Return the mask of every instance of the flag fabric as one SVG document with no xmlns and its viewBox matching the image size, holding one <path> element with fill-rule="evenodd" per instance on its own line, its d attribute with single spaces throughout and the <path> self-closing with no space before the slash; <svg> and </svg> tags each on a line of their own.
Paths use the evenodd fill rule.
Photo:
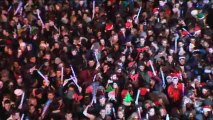
<svg viewBox="0 0 213 120">
<path fill-rule="evenodd" d="M 114 91 L 114 90 L 110 84 L 106 89 L 105 91 L 108 92 Z"/>
</svg>

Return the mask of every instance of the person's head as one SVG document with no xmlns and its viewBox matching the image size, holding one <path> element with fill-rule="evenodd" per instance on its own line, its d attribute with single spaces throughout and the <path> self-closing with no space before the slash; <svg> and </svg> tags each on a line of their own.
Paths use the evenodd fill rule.
<svg viewBox="0 0 213 120">
<path fill-rule="evenodd" d="M 144 71 L 145 69 L 145 65 L 140 64 L 142 65 L 139 66 L 139 70 L 141 71 Z"/>
<path fill-rule="evenodd" d="M 72 120 L 72 113 L 71 112 L 67 112 L 65 115 L 65 120 Z"/>
<path fill-rule="evenodd" d="M 18 75 L 16 79 L 17 84 L 20 85 L 23 83 L 23 79 L 21 75 Z"/>
<path fill-rule="evenodd" d="M 32 114 L 35 112 L 36 108 L 34 105 L 29 105 L 29 113 Z"/>
<path fill-rule="evenodd" d="M 51 92 L 48 92 L 48 96 L 47 96 L 49 100 L 53 100 L 55 96 L 55 93 L 53 91 L 49 91 Z"/>
<path fill-rule="evenodd" d="M 143 59 L 144 57 L 144 53 L 140 53 L 139 56 L 140 59 Z"/>
<path fill-rule="evenodd" d="M 151 101 L 149 100 L 145 101 L 145 102 L 144 106 L 146 110 L 147 110 L 152 107 Z"/>
<path fill-rule="evenodd" d="M 162 8 L 166 3 L 166 1 L 164 0 L 159 0 L 159 4 Z"/>
<path fill-rule="evenodd" d="M 121 32 L 124 33 L 126 32 L 126 29 L 125 28 L 121 28 Z"/>
<path fill-rule="evenodd" d="M 118 110 L 117 115 L 119 119 L 125 118 L 124 117 L 124 111 L 122 110 Z"/>
<path fill-rule="evenodd" d="M 117 76 L 122 73 L 122 68 L 118 67 L 117 69 L 116 67 L 116 72 Z"/>
<path fill-rule="evenodd" d="M 105 45 L 105 40 L 103 39 L 101 39 L 100 42 L 101 45 Z"/>
<path fill-rule="evenodd" d="M 125 62 L 126 58 L 125 54 L 124 56 L 123 54 L 120 58 L 121 62 Z"/>
<path fill-rule="evenodd" d="M 59 49 L 60 47 L 59 43 L 57 41 L 56 43 L 55 41 L 54 46 L 55 49 Z"/>
<path fill-rule="evenodd" d="M 58 69 L 56 72 L 56 77 L 60 77 L 61 75 L 61 70 Z"/>
<path fill-rule="evenodd" d="M 170 55 L 174 54 L 174 50 L 173 49 L 169 49 L 169 53 Z"/>
<path fill-rule="evenodd" d="M 143 37 L 139 38 L 139 39 L 141 46 L 144 46 L 145 42 L 146 41 L 144 37 Z"/>
<path fill-rule="evenodd" d="M 212 111 L 212 107 L 210 106 L 204 106 L 203 108 L 203 112 L 204 116 L 209 116 L 210 115 Z"/>
<path fill-rule="evenodd" d="M 53 36 L 54 40 L 57 41 L 59 37 L 59 34 L 57 33 L 56 32 Z"/>
<path fill-rule="evenodd" d="M 172 80 L 173 84 L 176 85 L 177 85 L 179 80 L 178 77 L 173 77 Z"/>
<path fill-rule="evenodd" d="M 106 117 L 106 110 L 105 109 L 101 109 L 100 112 L 99 112 L 101 117 L 104 118 Z"/>
<path fill-rule="evenodd" d="M 101 7 L 97 6 L 95 8 L 95 13 L 99 13 L 100 12 L 100 8 Z"/>
<path fill-rule="evenodd" d="M 104 64 L 103 67 L 103 71 L 108 71 L 110 67 L 109 66 L 108 64 Z"/>
<path fill-rule="evenodd" d="M 162 40 L 162 45 L 163 47 L 167 47 L 168 45 L 168 43 L 166 39 Z"/>
<path fill-rule="evenodd" d="M 160 115 L 161 116 L 163 117 L 167 115 L 167 112 L 165 108 L 162 107 L 159 109 Z"/>
<path fill-rule="evenodd" d="M 190 41 L 190 43 L 195 44 L 196 40 L 195 38 L 191 38 Z"/>
<path fill-rule="evenodd" d="M 12 120 L 20 120 L 20 113 L 18 111 L 14 111 L 12 114 Z"/>
<path fill-rule="evenodd" d="M 42 99 L 43 94 L 42 96 L 42 90 L 40 89 L 36 89 L 35 92 L 35 97 L 38 99 Z"/>
<path fill-rule="evenodd" d="M 209 94 L 209 89 L 205 87 L 203 89 L 202 87 L 202 92 L 203 96 L 207 97 Z"/>
<path fill-rule="evenodd" d="M 155 114 L 155 109 L 153 107 L 149 109 L 148 112 L 149 116 L 154 116 Z"/>
<path fill-rule="evenodd" d="M 8 54 L 8 55 L 12 55 L 13 53 L 12 48 L 7 46 L 4 48 L 4 52 Z"/>
<path fill-rule="evenodd" d="M 71 84 L 68 88 L 69 93 L 70 92 L 74 92 L 75 90 L 74 86 L 72 85 Z"/>
<path fill-rule="evenodd" d="M 19 47 L 21 51 L 25 51 L 26 47 L 26 43 L 24 42 L 20 42 L 19 45 Z"/>
<path fill-rule="evenodd" d="M 19 68 L 20 66 L 18 61 L 14 61 L 13 64 L 14 69 L 15 68 Z"/>
<path fill-rule="evenodd" d="M 111 80 L 117 80 L 118 79 L 116 74 L 114 74 L 111 76 Z"/>
<path fill-rule="evenodd" d="M 47 47 L 47 43 L 46 45 L 45 41 L 41 41 L 39 45 L 39 49 L 41 50 L 45 50 Z"/>
<path fill-rule="evenodd" d="M 113 88 L 115 89 L 118 88 L 118 85 L 115 81 L 113 84 Z"/>
<path fill-rule="evenodd" d="M 150 79 L 150 84 L 151 86 L 155 86 L 156 82 L 154 79 Z"/>
<path fill-rule="evenodd" d="M 9 100 L 5 100 L 3 104 L 5 110 L 8 111 L 11 109 L 11 101 Z"/>
<path fill-rule="evenodd" d="M 126 43 L 126 47 L 130 48 L 131 46 L 132 48 L 132 42 L 131 41 L 127 41 Z"/>
<path fill-rule="evenodd" d="M 169 74 L 166 78 L 166 80 L 168 84 L 172 83 L 172 78 Z"/>
<path fill-rule="evenodd" d="M 37 99 L 33 97 L 30 97 L 29 100 L 28 104 L 30 105 L 37 106 Z"/>
<path fill-rule="evenodd" d="M 99 101 L 100 105 L 103 106 L 106 104 L 106 100 L 105 96 L 100 96 Z"/>
<path fill-rule="evenodd" d="M 43 59 L 50 60 L 51 58 L 51 54 L 50 53 L 46 53 L 43 58 Z"/>
<path fill-rule="evenodd" d="M 66 34 L 63 38 L 64 43 L 68 43 L 69 42 L 69 38 Z"/>
<path fill-rule="evenodd" d="M 70 67 L 66 66 L 65 67 L 64 69 L 66 70 L 64 70 L 65 74 L 70 74 L 71 72 L 71 71 Z"/>
<path fill-rule="evenodd" d="M 139 116 L 137 112 L 136 112 L 132 113 L 132 115 L 130 117 L 131 120 L 139 120 Z"/>
<path fill-rule="evenodd" d="M 120 44 L 114 44 L 114 51 L 118 51 L 120 46 L 118 45 Z"/>
<path fill-rule="evenodd" d="M 183 57 L 179 58 L 179 61 L 180 65 L 184 65 L 186 61 L 185 62 L 185 57 L 181 58 Z"/>
<path fill-rule="evenodd" d="M 174 56 L 170 55 L 168 57 L 168 62 L 172 63 L 171 62 L 173 61 L 173 57 Z"/>
<path fill-rule="evenodd" d="M 75 56 L 77 55 L 77 50 L 75 49 L 74 48 L 71 52 L 72 55 Z"/>
<path fill-rule="evenodd" d="M 107 103 L 105 106 L 106 114 L 108 114 L 106 115 L 111 114 L 112 108 L 113 105 L 111 103 Z"/>
<path fill-rule="evenodd" d="M 2 81 L 0 81 L 0 89 L 2 89 L 4 85 L 4 82 Z"/>
<path fill-rule="evenodd" d="M 89 67 L 94 67 L 95 63 L 95 61 L 93 60 L 89 60 L 88 63 Z"/>
</svg>

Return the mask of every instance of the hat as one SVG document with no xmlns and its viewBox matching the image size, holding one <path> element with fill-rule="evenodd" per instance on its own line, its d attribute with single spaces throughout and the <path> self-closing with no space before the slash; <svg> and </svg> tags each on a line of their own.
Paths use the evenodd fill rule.
<svg viewBox="0 0 213 120">
<path fill-rule="evenodd" d="M 170 15 L 171 14 L 171 10 L 170 9 L 166 9 L 165 12 L 166 15 Z"/>
<path fill-rule="evenodd" d="M 203 108 L 203 112 L 210 112 L 212 110 L 211 106 L 204 106 Z"/>
<path fill-rule="evenodd" d="M 113 24 L 109 23 L 107 23 L 105 27 L 105 31 L 106 29 L 108 31 L 113 29 Z"/>
<path fill-rule="evenodd" d="M 171 77 L 175 77 L 179 78 L 180 76 L 180 74 L 178 73 L 171 73 L 170 75 Z"/>
<path fill-rule="evenodd" d="M 133 99 L 128 91 L 127 93 L 123 100 L 123 104 L 127 106 L 130 106 L 132 101 L 133 101 Z"/>
<path fill-rule="evenodd" d="M 190 34 L 185 30 L 184 29 L 181 33 L 182 36 L 186 36 Z"/>
<path fill-rule="evenodd" d="M 73 96 L 74 100 L 78 101 L 82 100 L 83 96 L 82 95 L 78 95 L 76 92 Z"/>
<path fill-rule="evenodd" d="M 199 26 L 195 26 L 194 31 L 196 33 L 201 32 L 201 28 Z"/>
<path fill-rule="evenodd" d="M 131 28 L 132 26 L 132 22 L 128 21 L 125 23 L 125 27 L 127 28 Z"/>
<path fill-rule="evenodd" d="M 126 95 L 128 91 L 129 90 L 123 89 L 121 92 L 121 96 L 123 99 Z"/>
<path fill-rule="evenodd" d="M 145 96 L 149 91 L 149 89 L 145 88 L 140 88 L 140 95 Z"/>
<path fill-rule="evenodd" d="M 159 8 L 154 8 L 153 10 L 153 14 L 158 14 L 159 12 Z"/>
<path fill-rule="evenodd" d="M 17 96 L 21 96 L 23 94 L 23 90 L 19 89 L 15 89 L 17 90 L 14 90 L 14 94 Z"/>
<path fill-rule="evenodd" d="M 91 85 L 87 87 L 85 91 L 85 93 L 92 93 L 93 89 L 93 87 Z"/>
<path fill-rule="evenodd" d="M 179 60 L 184 59 L 185 59 L 185 56 L 181 56 L 180 55 Z"/>
<path fill-rule="evenodd" d="M 133 67 L 133 66 L 135 63 L 135 61 L 128 63 L 128 67 Z"/>
</svg>

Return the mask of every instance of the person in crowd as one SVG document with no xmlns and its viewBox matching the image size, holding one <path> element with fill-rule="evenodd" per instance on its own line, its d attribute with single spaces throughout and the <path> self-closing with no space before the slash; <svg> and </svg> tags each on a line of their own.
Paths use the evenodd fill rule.
<svg viewBox="0 0 213 120">
<path fill-rule="evenodd" d="M 213 24 L 212 20 L 213 6 L 213 0 L 0 0 L 0 103 L 0 120 L 76 120 L 146 120 L 171 120 L 175 119 L 192 120 L 209 120 L 213 119 Z"/>
</svg>

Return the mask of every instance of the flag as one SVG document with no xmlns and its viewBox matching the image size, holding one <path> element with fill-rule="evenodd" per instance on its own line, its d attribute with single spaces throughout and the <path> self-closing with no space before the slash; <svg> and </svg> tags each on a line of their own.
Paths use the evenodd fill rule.
<svg viewBox="0 0 213 120">
<path fill-rule="evenodd" d="M 105 91 L 108 92 L 110 92 L 114 90 L 110 84 L 106 89 Z"/>
<path fill-rule="evenodd" d="M 144 48 L 137 48 L 137 51 L 141 53 L 145 52 L 147 50 L 144 46 Z"/>
<path fill-rule="evenodd" d="M 80 102 L 78 101 L 82 100 L 83 96 L 82 95 L 78 95 L 76 92 L 73 96 L 74 100 Z"/>
<path fill-rule="evenodd" d="M 132 75 L 131 73 L 130 77 L 132 81 L 134 81 L 138 80 L 139 74 L 136 74 Z"/>
</svg>

